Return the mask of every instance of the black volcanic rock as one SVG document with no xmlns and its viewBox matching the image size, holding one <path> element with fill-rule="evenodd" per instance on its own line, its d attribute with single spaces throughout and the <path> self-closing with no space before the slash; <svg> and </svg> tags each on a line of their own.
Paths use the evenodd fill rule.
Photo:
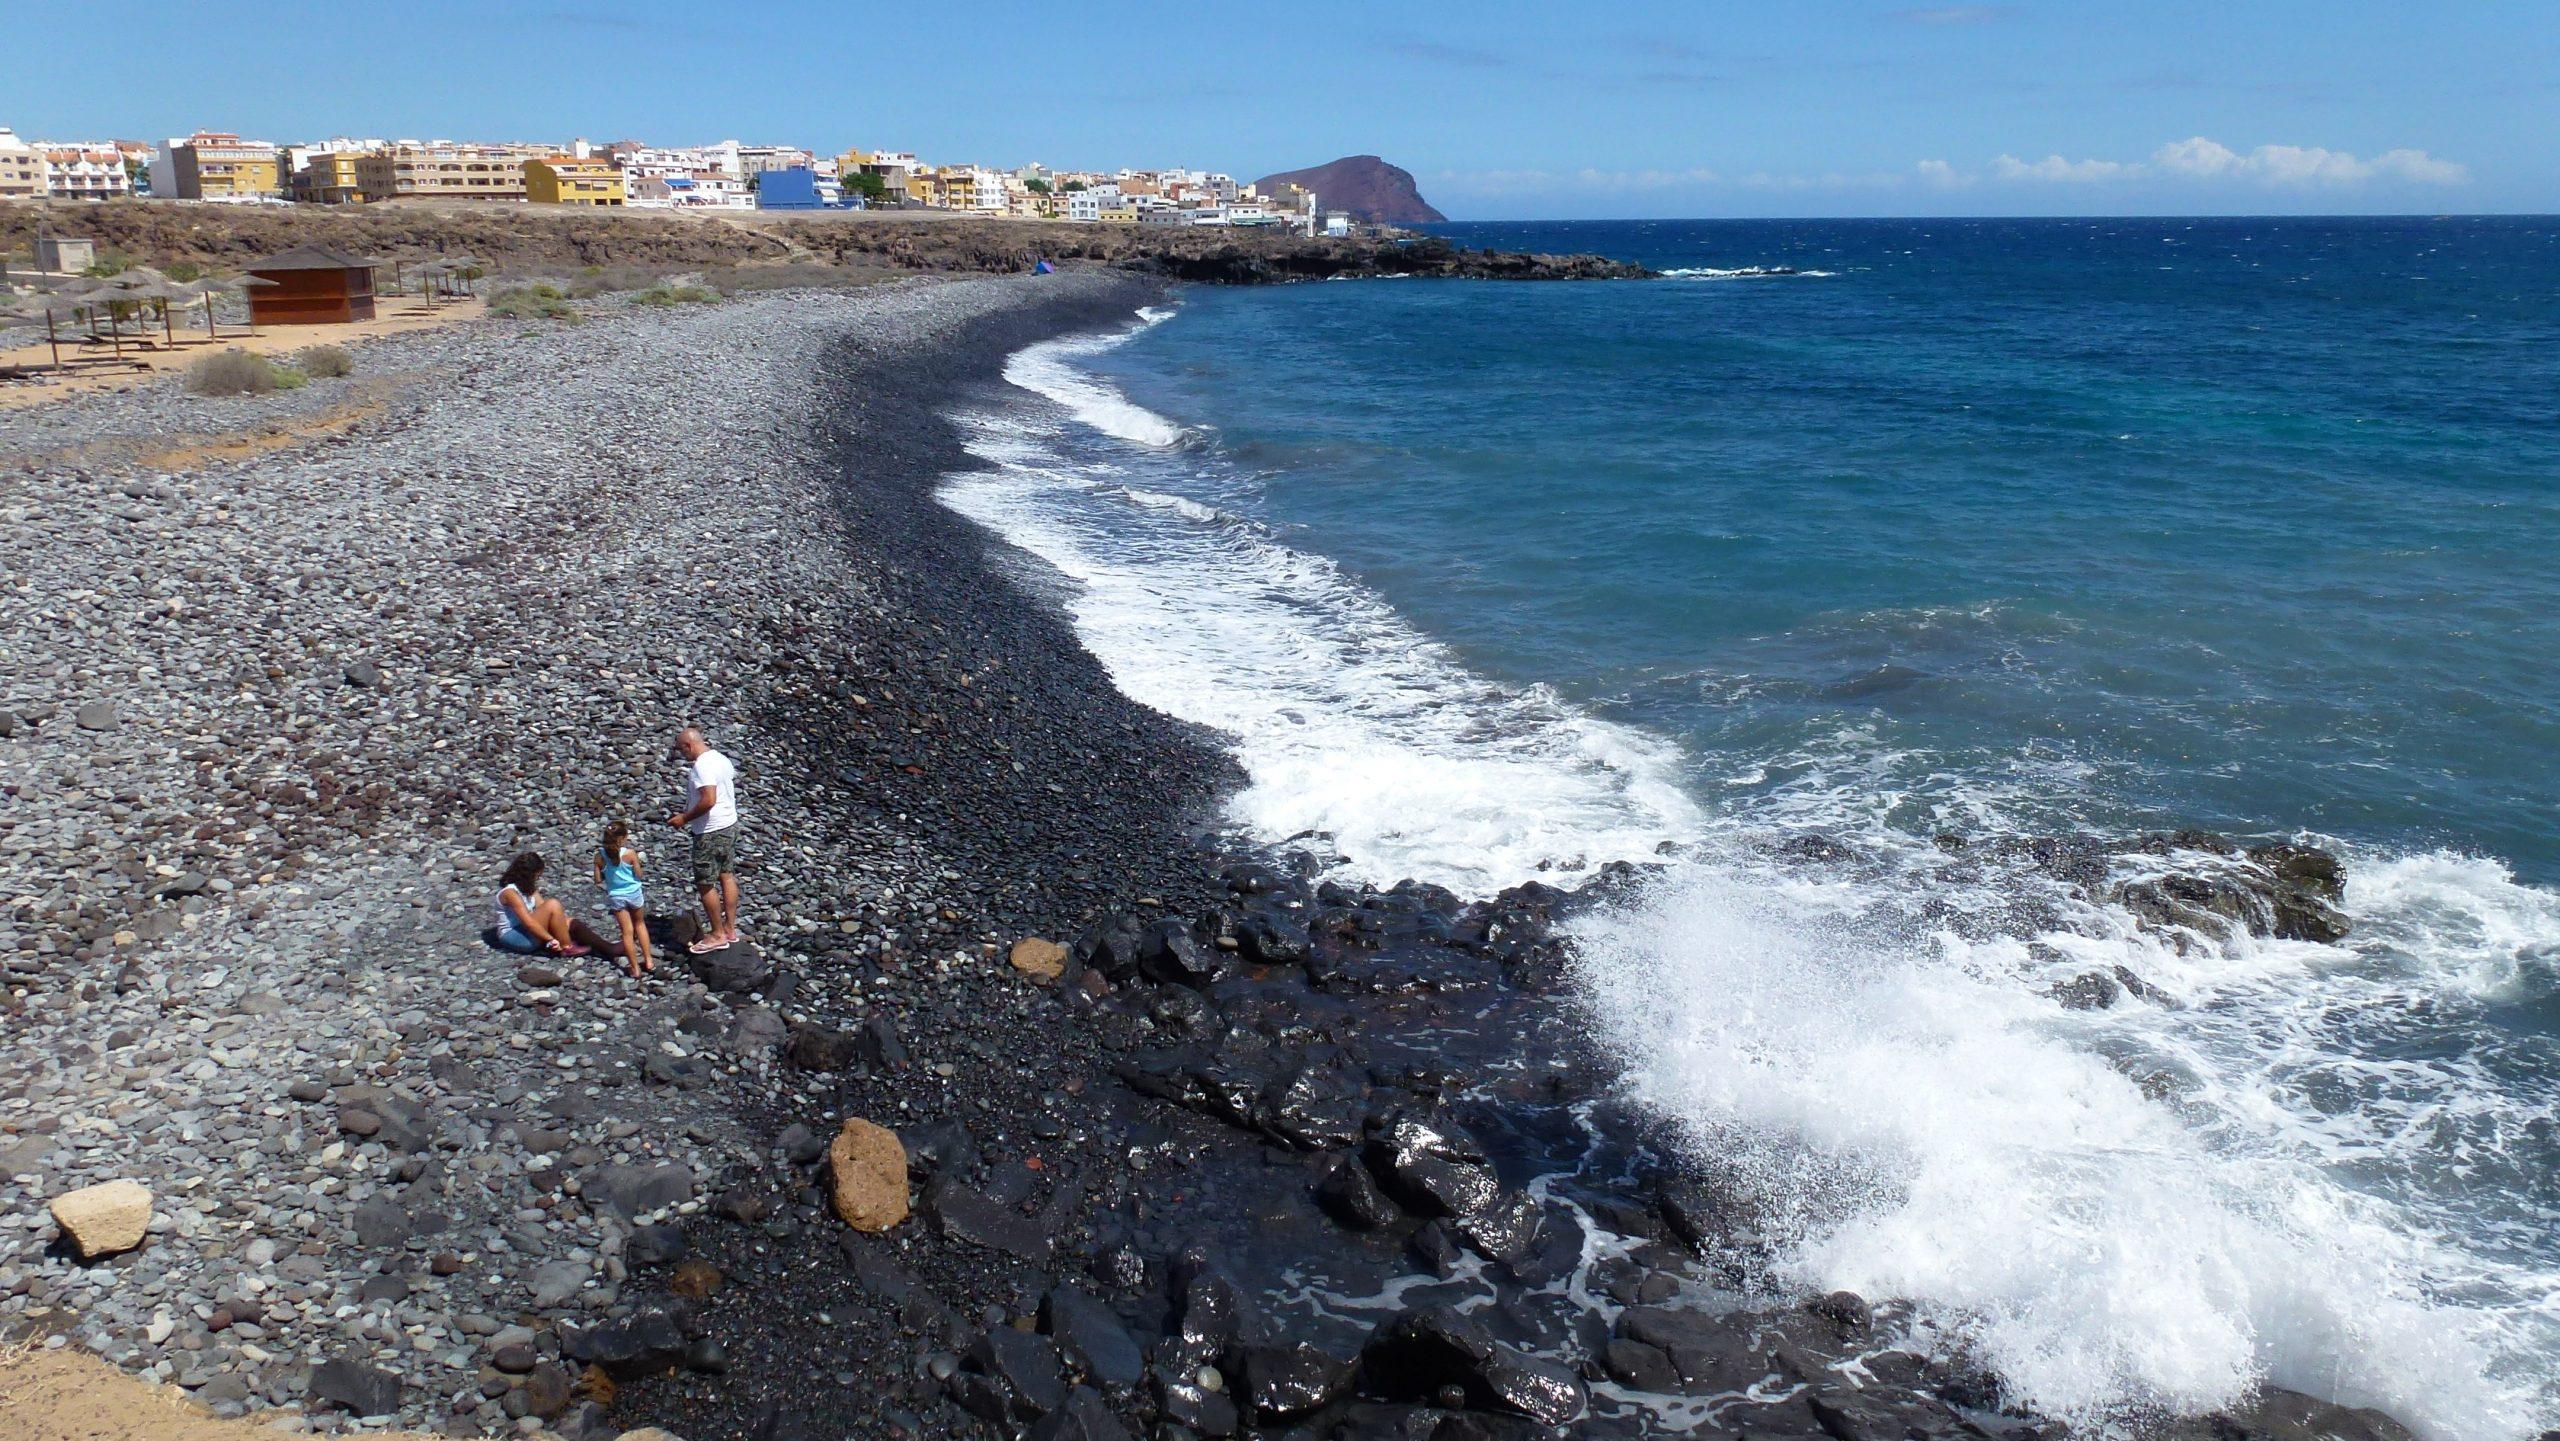
<svg viewBox="0 0 2560 1441">
<path fill-rule="evenodd" d="M 1275 194 L 1279 188 L 1292 183 L 1314 192 L 1321 209 L 1347 211 L 1358 223 L 1408 225 L 1440 222 L 1448 218 L 1421 197 L 1411 174 L 1375 155 L 1346 156 L 1323 165 L 1266 176 L 1255 183 L 1262 193 Z"/>
</svg>

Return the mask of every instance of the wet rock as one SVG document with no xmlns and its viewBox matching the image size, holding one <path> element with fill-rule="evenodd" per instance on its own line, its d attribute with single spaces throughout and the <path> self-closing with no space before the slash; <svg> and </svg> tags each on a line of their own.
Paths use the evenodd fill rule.
<svg viewBox="0 0 2560 1441">
<path fill-rule="evenodd" d="M 1050 1256 L 1051 1238 L 1040 1223 L 949 1175 L 938 1177 L 927 1191 L 926 1205 L 942 1235 L 999 1251 L 1043 1265 Z"/>
<path fill-rule="evenodd" d="M 1325 1212 L 1346 1227 L 1359 1231 L 1379 1231 L 1402 1219 L 1400 1210 L 1381 1192 L 1364 1164 L 1348 1159 L 1338 1160 L 1315 1186 L 1316 1199 Z"/>
<path fill-rule="evenodd" d="M 1867 1302 L 1854 1292 L 1842 1290 L 1831 1292 L 1808 1301 L 1804 1309 L 1813 1316 L 1829 1324 L 1835 1333 L 1844 1339 L 1864 1335 L 1872 1325 L 1872 1312 Z"/>
<path fill-rule="evenodd" d="M 1133 1441 L 1131 1434 L 1113 1413 L 1098 1393 L 1088 1387 L 1077 1387 L 1070 1390 L 1063 1406 L 1047 1415 L 1029 1432 L 1029 1441 Z"/>
<path fill-rule="evenodd" d="M 2200 1426 L 2190 1423 L 2201 1441 L 2207 1429 L 2215 1439 L 2236 1433 L 2247 1441 L 2414 1441 L 2412 1432 L 2382 1412 L 2340 1406 L 2282 1388 L 2267 1387 L 2251 1405 L 2224 1417 L 2212 1418 Z M 2181 1429 L 2171 1441 L 2190 1441 L 2186 1431 Z"/>
<path fill-rule="evenodd" d="M 2090 972 L 2053 986 L 2047 993 L 2067 1010 L 2096 1010 L 2110 1008 L 2121 996 L 2122 988 L 2112 975 L 2101 972 Z"/>
<path fill-rule="evenodd" d="M 877 1233 L 903 1223 L 909 1213 L 907 1156 L 895 1132 L 860 1118 L 848 1118 L 829 1149 L 830 1196 L 837 1217 L 858 1231 Z"/>
<path fill-rule="evenodd" d="M 1172 1434 L 1216 1438 L 1232 1437 L 1238 1433 L 1241 1417 L 1234 1400 L 1220 1390 L 1212 1390 L 1196 1373 L 1158 1374 L 1158 1404 L 1164 1418 L 1173 1429 Z"/>
<path fill-rule="evenodd" d="M 1252 1312 L 1244 1290 L 1231 1272 L 1204 1249 L 1195 1245 L 1174 1258 L 1171 1268 L 1175 1306 L 1167 1336 L 1158 1346 L 1154 1360 L 1159 1367 L 1185 1374 L 1220 1364 L 1240 1341 L 1245 1340 Z"/>
<path fill-rule="evenodd" d="M 966 1411 L 992 1423 L 1033 1421 L 1065 1404 L 1068 1392 L 1058 1352 L 1050 1338 L 1001 1325 L 980 1333 L 963 1356 L 964 1367 L 952 1381 L 955 1396 Z"/>
<path fill-rule="evenodd" d="M 1240 1360 L 1241 1382 L 1239 1399 L 1247 1413 L 1262 1421 L 1287 1420 L 1320 1410 L 1348 1392 L 1352 1366 L 1311 1344 L 1298 1342 L 1287 1346 L 1246 1347 Z"/>
<path fill-rule="evenodd" d="M 1608 1342 L 1600 1358 L 1604 1372 L 1619 1383 L 1639 1391 L 1655 1393 L 1673 1393 L 1679 1390 L 1682 1378 L 1668 1353 L 1653 1345 L 1623 1337 L 1615 1337 Z"/>
<path fill-rule="evenodd" d="M 1053 1288 L 1043 1299 L 1039 1317 L 1043 1330 L 1051 1336 L 1068 1365 L 1104 1388 L 1134 1387 L 1143 1379 L 1145 1366 L 1142 1350 L 1114 1312 L 1072 1286 Z"/>
<path fill-rule="evenodd" d="M 93 1260 L 133 1250 L 144 1242 L 153 1214 L 153 1198 L 149 1189 L 134 1180 L 117 1180 L 74 1190 L 54 1198 L 48 1209 L 63 1237 L 83 1259 Z"/>
<path fill-rule="evenodd" d="M 1137 969 L 1145 978 L 1160 984 L 1203 988 L 1213 983 L 1230 969 L 1224 954 L 1206 946 L 1193 936 L 1189 922 L 1175 917 L 1156 922 L 1144 932 L 1138 949 Z"/>
<path fill-rule="evenodd" d="M 1521 1416 L 1559 1427 L 1582 1416 L 1588 1397 L 1581 1381 L 1561 1366 L 1525 1355 L 1498 1343 L 1482 1325 L 1448 1307 L 1426 1307 L 1404 1312 L 1382 1324 L 1362 1350 L 1363 1387 L 1382 1399 L 1428 1402 L 1455 1393 L 1468 1408 Z"/>
<path fill-rule="evenodd" d="M 1372 1128 L 1362 1155 L 1383 1191 L 1402 1206 L 1418 1215 L 1438 1217 L 1475 1215 L 1493 1205 L 1499 1194 L 1499 1185 L 1481 1147 L 1446 1118 L 1428 1118 L 1409 1112 L 1387 1116 Z"/>
<path fill-rule="evenodd" d="M 305 1394 L 312 1402 L 336 1406 L 358 1416 L 367 1417 L 391 1415 L 399 1410 L 402 1386 L 399 1376 L 345 1357 L 322 1362 L 312 1369 Z"/>
<path fill-rule="evenodd" d="M 1756 1347 L 1754 1334 L 1747 1322 L 1732 1316 L 1719 1316 L 1663 1306 L 1636 1306 L 1621 1313 L 1616 1328 L 1618 1336 L 1653 1348 L 1667 1356 L 1689 1390 L 1742 1389 L 1764 1375 L 1769 1368 Z"/>
<path fill-rule="evenodd" d="M 1542 1217 L 1537 1207 L 1524 1196 L 1512 1192 L 1482 1211 L 1450 1220 L 1450 1230 L 1461 1240 L 1488 1259 L 1511 1265 L 1525 1261 L 1538 1246 Z"/>
</svg>

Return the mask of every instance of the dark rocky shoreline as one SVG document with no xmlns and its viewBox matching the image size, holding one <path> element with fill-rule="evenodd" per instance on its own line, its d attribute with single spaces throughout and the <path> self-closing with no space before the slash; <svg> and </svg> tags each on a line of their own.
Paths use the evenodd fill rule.
<svg viewBox="0 0 2560 1441">
<path fill-rule="evenodd" d="M 1005 841 L 953 856 L 1001 937 L 1073 940 L 1024 971 L 983 945 L 919 990 L 894 966 L 810 954 L 789 991 L 798 1022 L 783 1051 L 796 1084 L 750 1118 L 774 1143 L 765 1166 L 729 1175 L 714 1214 L 659 1240 L 668 1291 L 566 1350 L 626 1379 L 620 1410 L 701 1440 L 877 1436 L 1499 1438 L 1555 1436 L 2054 1437 L 2064 1428 L 2004 1411 L 1995 1378 L 1897 1348 L 1901 1308 L 1842 1293 L 1794 1301 L 1762 1290 L 1750 1198 L 1682 1159 L 1661 1126 L 1618 1095 L 1570 1000 L 1560 922 L 1643 879 L 1619 866 L 1568 892 L 1533 884 L 1478 902 L 1410 882 L 1385 891 L 1323 883 L 1315 855 L 1236 852 L 1207 822 L 1230 770 L 1200 735 L 1119 700 L 1050 600 L 1039 565 L 992 543 L 930 499 L 938 477 L 969 462 L 938 415 L 1032 339 L 1118 322 L 1138 294 L 1005 313 L 890 376 L 839 356 L 843 525 L 895 577 L 881 587 L 910 709 L 964 715 L 998 691 L 1038 697 L 991 732 L 929 730 L 881 742 L 840 724 L 848 690 L 875 688 L 879 654 L 814 657 L 818 693 L 789 697 L 815 775 L 914 775 L 917 811 Z M 2300 934 L 2336 924 L 2334 866 L 2316 853 L 2183 836 L 2144 844 L 2208 862 L 2114 896 L 2162 925 Z M 826 1142 L 847 1116 L 890 1126 L 903 1138 L 918 1214 L 884 1234 L 859 1234 L 832 1214 Z M 2385 1419 L 2274 1391 L 2248 1414 L 2161 1427 L 2163 1437 L 2382 1438 L 2404 1434 Z M 2093 898 L 2111 886 L 2106 846 L 2060 841 L 2010 859 Z M 963 1056 L 939 1108 L 918 1105 L 912 1081 L 928 1056 Z M 2090 976 L 2062 1004 L 2113 1004 L 2115 978 Z M 1806 865 L 1855 863 L 1825 839 L 1793 844 Z M 718 1375 L 683 1361 L 705 1339 L 719 1349 Z M 997 743 L 1031 771 L 984 763 Z M 1042 779 L 1075 771 L 1065 797 Z"/>
</svg>

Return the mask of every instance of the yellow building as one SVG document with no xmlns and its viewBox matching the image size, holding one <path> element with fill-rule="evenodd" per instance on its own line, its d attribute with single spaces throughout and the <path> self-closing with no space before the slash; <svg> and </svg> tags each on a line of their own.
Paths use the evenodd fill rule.
<svg viewBox="0 0 2560 1441">
<path fill-rule="evenodd" d="M 1114 223 L 1137 224 L 1141 221 L 1141 211 L 1133 205 L 1124 203 L 1100 208 L 1097 216 L 1101 221 Z"/>
<path fill-rule="evenodd" d="M 291 180 L 294 198 L 301 201 L 334 204 L 365 200 L 360 165 L 366 152 L 342 151 L 310 155 Z"/>
<path fill-rule="evenodd" d="M 254 196 L 281 196 L 284 186 L 279 151 L 272 143 L 243 140 L 235 134 L 199 132 L 169 147 L 177 198 L 194 200 L 221 199 Z"/>
<path fill-rule="evenodd" d="M 527 197 L 532 203 L 619 207 L 625 204 L 626 196 L 622 172 L 604 159 L 583 160 L 557 155 L 524 162 L 524 183 Z"/>
</svg>

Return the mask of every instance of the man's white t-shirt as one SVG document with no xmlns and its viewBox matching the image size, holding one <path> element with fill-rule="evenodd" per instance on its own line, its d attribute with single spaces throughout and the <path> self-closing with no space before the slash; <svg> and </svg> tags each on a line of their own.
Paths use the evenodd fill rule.
<svg viewBox="0 0 2560 1441">
<path fill-rule="evenodd" d="M 734 786 L 735 766 L 718 750 L 707 749 L 692 761 L 687 770 L 689 789 L 686 799 L 689 806 L 698 799 L 700 790 L 705 787 L 716 787 L 714 805 L 689 823 L 689 830 L 698 836 L 726 829 L 736 824 L 737 812 Z"/>
</svg>

